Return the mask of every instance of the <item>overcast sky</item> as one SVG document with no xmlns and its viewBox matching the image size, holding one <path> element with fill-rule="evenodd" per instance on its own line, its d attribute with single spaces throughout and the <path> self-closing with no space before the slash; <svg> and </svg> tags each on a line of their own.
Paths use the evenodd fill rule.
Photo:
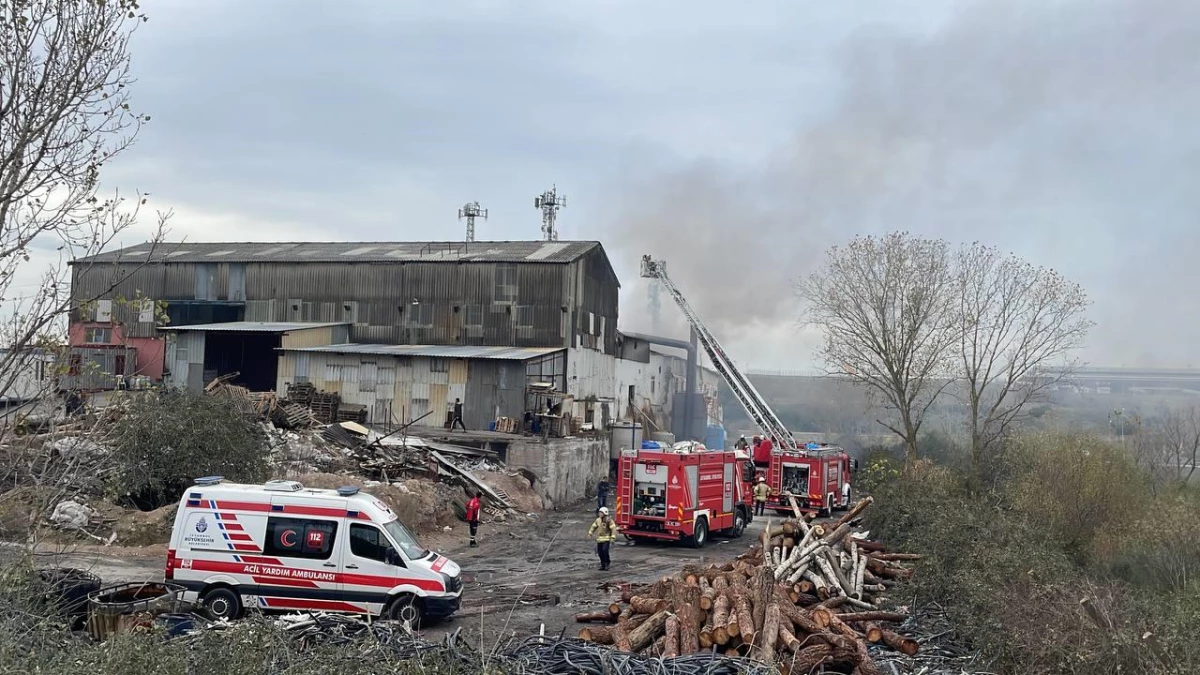
<svg viewBox="0 0 1200 675">
<path fill-rule="evenodd" d="M 959 240 L 984 240 L 1061 270 L 1089 288 L 1097 327 L 1083 358 L 1096 365 L 1200 366 L 1197 285 L 1200 131 L 1200 4 L 1192 0 L 944 0 L 793 2 L 499 2 L 165 0 L 147 5 L 151 17 L 134 39 L 137 108 L 153 117 L 134 148 L 109 170 L 105 183 L 152 193 L 152 206 L 174 209 L 173 240 L 437 240 L 463 237 L 455 210 L 476 199 L 492 214 L 479 228 L 479 239 L 537 239 L 541 229 L 533 197 L 554 183 L 569 200 L 558 221 L 561 239 L 601 239 L 623 283 L 621 327 L 687 336 L 678 311 L 664 298 L 657 328 L 636 266 L 642 252 L 666 259 L 674 277 L 738 362 L 753 368 L 810 369 L 817 343 L 811 331 L 800 329 L 792 282 L 819 264 L 824 248 L 857 234 L 902 229 Z"/>
</svg>

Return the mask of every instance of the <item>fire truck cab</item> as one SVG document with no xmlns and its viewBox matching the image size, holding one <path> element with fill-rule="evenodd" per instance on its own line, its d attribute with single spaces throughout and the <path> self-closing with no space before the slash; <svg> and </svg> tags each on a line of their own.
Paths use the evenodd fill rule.
<svg viewBox="0 0 1200 675">
<path fill-rule="evenodd" d="M 712 533 L 739 538 L 753 517 L 750 483 L 755 475 L 753 463 L 746 453 L 735 451 L 709 451 L 701 443 L 683 442 L 668 448 L 623 451 L 619 461 L 615 520 L 622 534 L 632 540 L 651 540 L 682 541 L 696 548 L 704 547 Z"/>
<path fill-rule="evenodd" d="M 767 505 L 778 512 L 791 513 L 790 497 L 795 497 L 797 504 L 801 510 L 827 514 L 850 506 L 843 495 L 843 486 L 850 481 L 851 469 L 851 458 L 841 447 L 826 447 L 773 450 L 765 476 L 771 492 Z"/>
</svg>

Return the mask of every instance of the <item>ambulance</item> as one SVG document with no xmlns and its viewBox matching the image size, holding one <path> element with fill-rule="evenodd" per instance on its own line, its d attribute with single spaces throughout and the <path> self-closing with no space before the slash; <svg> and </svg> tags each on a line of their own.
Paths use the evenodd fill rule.
<svg viewBox="0 0 1200 675">
<path fill-rule="evenodd" d="M 233 484 L 215 476 L 198 479 L 184 494 L 176 516 L 166 562 L 165 579 L 186 588 L 184 599 L 201 605 L 213 618 L 233 620 L 246 608 L 286 611 L 318 611 L 374 615 L 418 625 L 422 620 L 447 617 L 459 609 L 463 587 L 458 564 L 424 547 L 384 502 L 353 487 L 309 490 L 297 481 L 273 480 L 261 485 Z"/>
</svg>

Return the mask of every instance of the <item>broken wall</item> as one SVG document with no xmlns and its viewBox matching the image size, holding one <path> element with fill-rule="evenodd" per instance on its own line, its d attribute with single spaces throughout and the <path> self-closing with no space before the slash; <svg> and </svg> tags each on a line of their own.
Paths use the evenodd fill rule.
<svg viewBox="0 0 1200 675">
<path fill-rule="evenodd" d="M 505 461 L 510 467 L 527 469 L 535 473 L 540 479 L 536 487 L 548 509 L 565 507 L 594 495 L 597 482 L 609 473 L 609 447 L 606 439 L 569 438 L 565 439 L 551 439 L 547 444 L 535 439 L 510 442 L 505 455 Z"/>
</svg>

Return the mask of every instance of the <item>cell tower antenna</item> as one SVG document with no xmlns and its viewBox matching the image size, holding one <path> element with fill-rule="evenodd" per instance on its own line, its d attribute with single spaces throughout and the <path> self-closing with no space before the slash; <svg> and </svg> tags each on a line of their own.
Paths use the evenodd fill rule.
<svg viewBox="0 0 1200 675">
<path fill-rule="evenodd" d="M 556 186 L 552 185 L 551 189 L 544 192 L 539 196 L 535 197 L 535 208 L 542 210 L 542 230 L 545 241 L 558 241 L 558 234 L 556 228 L 556 219 L 558 210 L 566 205 L 566 195 L 557 195 Z"/>
<path fill-rule="evenodd" d="M 458 210 L 458 216 L 460 220 L 466 219 L 466 242 L 475 242 L 475 218 L 480 217 L 487 220 L 488 214 L 487 209 L 481 209 L 480 204 L 476 201 L 466 204 Z"/>
</svg>

